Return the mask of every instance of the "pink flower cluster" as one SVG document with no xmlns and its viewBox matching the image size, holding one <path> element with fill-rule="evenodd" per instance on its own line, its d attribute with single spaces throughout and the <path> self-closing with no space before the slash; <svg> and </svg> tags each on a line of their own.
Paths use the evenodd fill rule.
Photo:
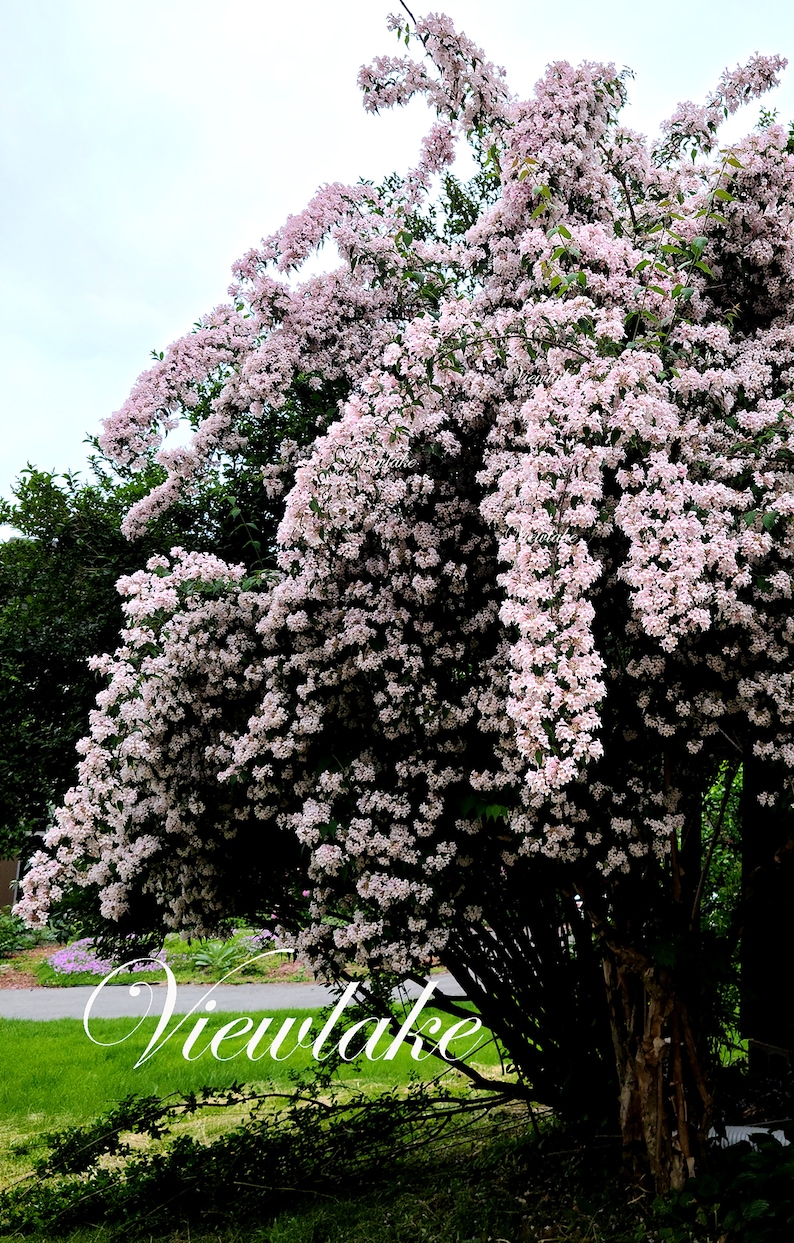
<svg viewBox="0 0 794 1243">
<path fill-rule="evenodd" d="M 736 113 L 742 105 L 763 95 L 778 84 L 780 72 L 786 67 L 786 60 L 780 56 L 767 57 L 756 54 L 745 64 L 724 72 L 716 89 L 711 95 L 705 105 L 697 105 L 689 101 L 679 104 L 671 118 L 666 121 L 662 128 L 668 150 L 691 143 L 704 152 L 711 152 L 716 145 L 719 125 L 725 118 Z"/>
<path fill-rule="evenodd" d="M 618 124 L 626 88 L 611 66 L 553 64 L 529 101 L 511 100 L 500 73 L 442 16 L 416 26 L 428 63 L 382 57 L 360 73 L 366 106 L 374 111 L 423 93 L 438 114 L 416 169 L 397 185 L 323 188 L 305 211 L 237 264 L 232 302 L 171 348 L 106 425 L 103 445 L 132 462 L 181 414 L 198 424 L 192 446 L 165 459 L 170 478 L 128 517 L 134 531 L 217 456 L 237 451 L 246 421 L 278 419 L 298 376 L 318 390 L 340 384 L 350 396 L 297 465 L 278 533 L 278 577 L 252 585 L 241 568 L 177 549 L 121 583 L 128 623 L 118 652 L 99 661 L 110 680 L 92 717 L 78 780 L 27 877 L 18 910 L 35 923 L 70 885 L 92 886 L 108 920 L 154 903 L 163 925 L 208 935 L 250 878 L 273 887 L 261 901 L 319 962 L 357 958 L 405 973 L 442 951 L 452 927 L 478 920 L 477 860 L 508 868 L 535 852 L 591 869 L 606 883 L 666 861 L 685 829 L 687 774 L 713 772 L 728 749 L 751 745 L 794 770 L 791 594 L 794 552 L 794 162 L 784 131 L 773 126 L 696 165 L 678 150 L 697 134 L 707 154 L 720 117 L 773 84 L 783 61 L 759 58 L 723 79 L 701 115 L 685 104 L 674 116 L 661 152 Z M 450 164 L 454 142 L 469 134 L 485 168 L 501 170 L 495 203 L 484 193 L 474 223 L 454 235 L 448 213 L 430 200 L 432 173 Z M 280 278 L 329 237 L 342 258 L 337 271 L 290 285 Z M 282 857 L 290 883 L 277 894 Z"/>
</svg>

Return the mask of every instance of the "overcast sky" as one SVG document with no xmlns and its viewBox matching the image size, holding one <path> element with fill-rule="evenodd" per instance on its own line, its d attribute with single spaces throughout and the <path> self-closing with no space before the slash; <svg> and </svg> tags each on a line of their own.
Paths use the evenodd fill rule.
<svg viewBox="0 0 794 1243">
<path fill-rule="evenodd" d="M 423 103 L 376 118 L 363 113 L 356 84 L 357 67 L 375 55 L 399 51 L 384 22 L 397 0 L 299 0 L 295 3 L 240 0 L 0 0 L 0 169 L 0 425 L 2 436 L 0 491 L 4 492 L 28 461 L 48 470 L 80 469 L 84 462 L 83 437 L 120 404 L 154 348 L 162 349 L 225 296 L 231 263 L 327 181 L 352 181 L 410 167 L 428 118 Z M 627 123 L 651 133 L 681 98 L 702 101 L 723 70 L 757 51 L 789 55 L 793 66 L 769 101 L 786 121 L 794 117 L 794 7 L 786 0 L 694 0 L 674 8 L 667 26 L 663 6 L 618 0 L 524 3 L 517 0 L 441 0 L 437 3 L 507 71 L 511 89 L 526 94 L 549 60 L 611 60 L 636 71 Z M 734 130 L 753 126 L 759 110 L 753 103 Z"/>
</svg>

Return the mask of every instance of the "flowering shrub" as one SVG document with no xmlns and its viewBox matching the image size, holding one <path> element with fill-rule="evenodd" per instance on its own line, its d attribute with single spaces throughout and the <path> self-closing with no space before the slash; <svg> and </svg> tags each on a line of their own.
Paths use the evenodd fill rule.
<svg viewBox="0 0 794 1243">
<path fill-rule="evenodd" d="M 108 679 L 81 749 L 80 777 L 26 878 L 19 910 L 35 923 L 69 887 L 93 892 L 103 919 L 122 929 L 156 925 L 208 936 L 238 914 L 274 913 L 283 933 L 330 973 L 350 959 L 404 976 L 438 957 L 462 974 L 539 1098 L 560 1101 L 577 1029 L 596 1047 L 592 930 L 603 956 L 625 1144 L 645 1156 L 660 1187 L 672 1176 L 674 1126 L 687 1169 L 705 1143 L 710 1114 L 708 1075 L 696 1016 L 701 996 L 699 802 L 724 767 L 746 752 L 768 768 L 761 804 L 788 806 L 794 769 L 791 586 L 794 500 L 794 160 L 787 130 L 771 120 L 728 149 L 718 148 L 718 123 L 775 83 L 783 59 L 759 56 L 723 77 L 704 106 L 681 105 L 653 144 L 619 123 L 626 82 L 609 64 L 551 65 L 528 101 L 511 97 L 501 72 L 443 16 L 431 15 L 414 27 L 426 59 L 379 57 L 359 78 L 370 111 L 424 94 L 437 115 L 414 170 L 379 187 L 331 185 L 235 266 L 231 296 L 138 381 L 127 403 L 105 423 L 101 444 L 122 463 L 141 463 L 155 451 L 169 478 L 130 510 L 125 526 L 134 535 L 202 475 L 242 452 L 252 426 L 316 406 L 322 432 L 308 449 L 285 441 L 264 476 L 285 507 L 269 566 L 257 572 L 179 547 L 119 582 L 128 623 L 117 652 L 94 661 Z M 293 284 L 287 278 L 329 237 L 341 255 L 337 270 Z M 463 187 L 447 172 L 460 138 L 470 140 L 480 171 Z M 160 449 L 164 432 L 184 417 L 196 428 L 188 447 Z M 666 1114 L 668 1043 L 677 1096 Z M 572 976 L 570 943 L 587 970 Z"/>
<path fill-rule="evenodd" d="M 0 910 L 0 960 L 19 951 L 32 948 L 56 939 L 48 927 L 32 929 L 28 926 L 18 917 L 5 910 Z"/>
</svg>

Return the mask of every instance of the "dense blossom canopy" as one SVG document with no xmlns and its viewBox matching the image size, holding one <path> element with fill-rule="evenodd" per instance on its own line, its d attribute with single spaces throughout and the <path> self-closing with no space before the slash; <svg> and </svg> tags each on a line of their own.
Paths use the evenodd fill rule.
<svg viewBox="0 0 794 1243">
<path fill-rule="evenodd" d="M 719 149 L 719 122 L 773 85 L 785 61 L 760 56 L 724 76 L 704 106 L 681 104 L 654 145 L 619 123 L 626 82 L 609 64 L 551 64 L 528 101 L 512 97 L 499 70 L 442 15 L 416 23 L 425 59 L 380 57 L 359 75 L 366 108 L 376 111 L 422 93 L 437 115 L 414 171 L 385 185 L 323 186 L 305 210 L 237 263 L 230 299 L 166 352 L 104 426 L 103 449 L 123 463 L 143 462 L 180 418 L 192 418 L 196 433 L 188 447 L 158 450 L 169 477 L 127 516 L 132 534 L 228 454 L 245 452 L 246 428 L 282 417 L 298 385 L 326 400 L 329 416 L 308 448 L 285 437 L 265 478 L 285 503 L 272 568 L 256 573 L 180 548 L 120 582 L 128 623 L 118 652 L 97 661 L 109 678 L 82 746 L 80 777 L 27 878 L 20 910 L 35 922 L 66 889 L 89 887 L 107 919 L 208 932 L 237 909 L 274 914 L 322 962 L 358 959 L 406 973 L 444 948 L 451 925 L 479 919 L 478 870 L 485 855 L 507 870 L 538 853 L 578 866 L 607 889 L 638 871 L 664 867 L 685 821 L 681 774 L 701 768 L 702 782 L 747 741 L 794 772 L 791 594 L 794 522 L 794 160 L 787 131 L 768 117 L 740 143 Z M 290 277 L 324 241 L 336 243 L 339 267 L 301 282 Z M 448 175 L 459 139 L 470 140 L 480 171 L 467 188 Z"/>
</svg>

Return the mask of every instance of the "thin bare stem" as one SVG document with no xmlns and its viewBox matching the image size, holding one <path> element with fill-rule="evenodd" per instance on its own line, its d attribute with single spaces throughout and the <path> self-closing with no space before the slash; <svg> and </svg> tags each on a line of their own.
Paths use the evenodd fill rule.
<svg viewBox="0 0 794 1243">
<path fill-rule="evenodd" d="M 417 24 L 417 20 L 414 15 L 408 7 L 404 2 L 404 0 L 400 0 L 401 6 L 411 19 L 415 26 Z"/>
</svg>

